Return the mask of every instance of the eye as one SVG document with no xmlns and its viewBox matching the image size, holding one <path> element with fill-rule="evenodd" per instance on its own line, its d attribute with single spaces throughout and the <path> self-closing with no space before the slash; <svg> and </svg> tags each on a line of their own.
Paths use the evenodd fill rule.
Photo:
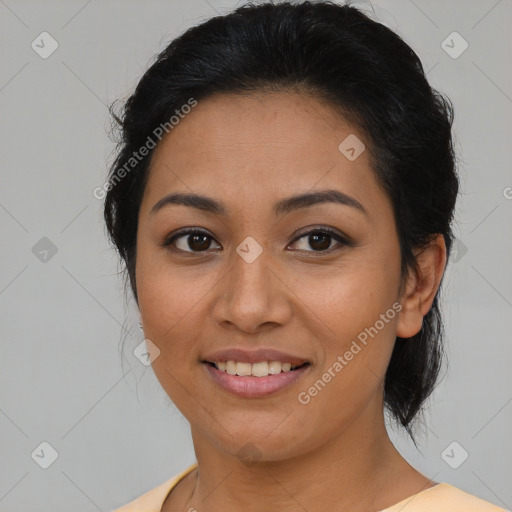
<svg viewBox="0 0 512 512">
<path fill-rule="evenodd" d="M 330 228 L 325 227 L 311 230 L 296 238 L 291 245 L 299 243 L 298 251 L 329 253 L 336 245 L 335 240 L 339 246 L 353 246 L 353 243 L 347 238 Z M 191 253 L 198 253 L 210 251 L 213 237 L 204 231 L 196 229 L 187 229 L 174 234 L 161 245 L 164 247 L 169 247 L 180 252 Z M 217 243 L 217 249 L 222 247 Z M 309 251 L 308 246 L 313 249 Z"/>
<path fill-rule="evenodd" d="M 213 239 L 208 233 L 195 229 L 188 229 L 174 235 L 163 244 L 164 247 L 168 247 L 172 246 L 180 251 L 192 253 L 199 252 L 204 252 L 210 249 L 210 246 Z"/>
<path fill-rule="evenodd" d="M 335 240 L 342 246 L 352 246 L 353 244 L 346 238 L 337 232 L 329 228 L 316 228 L 318 229 L 311 230 L 297 238 L 292 242 L 302 241 L 302 247 L 299 247 L 298 250 L 310 252 L 329 252 L 337 244 L 331 245 Z M 314 251 L 308 250 L 307 246 L 312 247 Z"/>
</svg>

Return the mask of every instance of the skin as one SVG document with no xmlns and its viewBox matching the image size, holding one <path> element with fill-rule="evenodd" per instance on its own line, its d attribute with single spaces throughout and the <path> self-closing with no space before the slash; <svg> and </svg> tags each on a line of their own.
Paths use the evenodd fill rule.
<svg viewBox="0 0 512 512">
<path fill-rule="evenodd" d="M 168 496 L 161 510 L 234 511 L 268 511 L 271 505 L 284 512 L 330 510 L 379 511 L 435 484 L 411 467 L 393 447 L 385 428 L 383 412 L 383 380 L 396 338 L 416 335 L 437 291 L 446 263 L 446 249 L 441 235 L 419 254 L 420 274 L 401 279 L 400 250 L 391 202 L 371 168 L 368 149 L 351 162 L 337 148 L 350 133 L 369 145 L 362 134 L 328 105 L 311 96 L 294 92 L 274 92 L 246 95 L 217 95 L 201 101 L 161 142 L 154 152 L 148 183 L 141 203 L 137 239 L 136 279 L 138 302 L 145 334 L 161 351 L 152 366 L 163 388 L 189 422 L 199 469 L 189 474 Z M 290 388 L 264 398 L 239 398 L 214 385 L 200 361 L 208 351 L 236 346 L 251 348 L 272 347 L 295 354 L 312 362 L 308 372 Z M 366 328 L 371 326 L 396 302 L 403 308 L 306 406 L 298 402 L 298 392 L 307 391 Z M 289 196 L 324 189 L 336 189 L 358 200 L 367 213 L 350 206 L 332 203 L 315 204 L 276 218 L 272 210 L 274 203 Z M 151 208 L 165 195 L 176 192 L 202 194 L 224 203 L 228 214 L 224 216 L 181 205 L 170 205 L 151 215 Z M 175 241 L 174 249 L 161 246 L 171 233 L 196 225 L 209 235 L 204 246 L 185 235 Z M 323 227 L 334 229 L 352 240 L 353 246 L 342 245 L 333 237 L 322 246 L 303 233 Z M 236 253 L 236 247 L 250 235 L 264 250 L 250 265 Z M 250 465 L 236 453 L 249 442 L 258 461 Z"/>
</svg>

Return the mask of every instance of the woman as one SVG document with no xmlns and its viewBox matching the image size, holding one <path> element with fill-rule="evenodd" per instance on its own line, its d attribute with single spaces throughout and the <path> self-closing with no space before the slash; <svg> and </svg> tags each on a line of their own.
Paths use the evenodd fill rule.
<svg viewBox="0 0 512 512">
<path fill-rule="evenodd" d="M 306 2 L 248 5 L 194 27 L 172 42 L 143 76 L 119 119 L 124 138 L 106 184 L 105 219 L 109 234 L 126 267 L 129 282 L 139 308 L 150 361 L 162 387 L 190 423 L 197 463 L 118 511 L 268 511 L 271 507 L 286 511 L 493 511 L 504 510 L 445 483 L 433 482 L 403 460 L 386 433 L 384 408 L 413 436 L 413 423 L 434 387 L 442 359 L 442 326 L 437 297 L 453 240 L 451 225 L 458 189 L 451 133 L 453 114 L 450 102 L 428 85 L 419 58 L 395 33 L 349 6 Z"/>
</svg>

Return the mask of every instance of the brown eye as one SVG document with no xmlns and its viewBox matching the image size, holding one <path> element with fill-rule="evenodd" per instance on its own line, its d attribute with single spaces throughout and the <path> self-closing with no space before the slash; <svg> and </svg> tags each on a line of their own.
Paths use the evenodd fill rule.
<svg viewBox="0 0 512 512">
<path fill-rule="evenodd" d="M 331 236 L 327 234 L 314 234 L 308 236 L 308 242 L 313 249 L 318 250 L 325 250 L 329 248 L 332 240 Z"/>
<path fill-rule="evenodd" d="M 351 246 L 350 242 L 339 234 L 326 228 L 322 228 L 307 232 L 296 239 L 293 244 L 299 242 L 303 245 L 297 248 L 298 250 L 310 252 L 326 252 L 336 246 L 336 242 L 334 245 L 330 245 L 336 241 L 342 246 Z"/>
<path fill-rule="evenodd" d="M 212 243 L 213 238 L 209 235 L 201 231 L 195 230 L 190 230 L 188 231 L 182 231 L 181 233 L 174 235 L 171 239 L 164 243 L 164 247 L 172 246 L 178 250 L 185 252 L 203 252 L 209 250 Z"/>
</svg>

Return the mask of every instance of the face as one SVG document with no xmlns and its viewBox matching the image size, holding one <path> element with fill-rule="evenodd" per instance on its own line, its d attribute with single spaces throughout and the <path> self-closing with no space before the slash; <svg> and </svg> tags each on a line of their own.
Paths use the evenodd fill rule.
<svg viewBox="0 0 512 512">
<path fill-rule="evenodd" d="M 137 238 L 136 284 L 145 336 L 161 350 L 152 367 L 163 388 L 190 423 L 192 432 L 223 452 L 235 455 L 248 443 L 257 448 L 259 457 L 275 461 L 307 452 L 333 440 L 356 422 L 369 429 L 382 414 L 383 380 L 397 333 L 400 279 L 400 250 L 391 203 L 372 171 L 367 148 L 357 157 L 366 137 L 327 105 L 310 96 L 282 92 L 247 96 L 219 95 L 203 100 L 165 137 L 155 151 L 140 210 Z M 251 359 L 263 365 L 238 365 L 239 371 L 265 372 L 265 361 L 306 363 L 302 368 L 265 377 L 228 375 L 205 362 Z M 193 194 L 209 198 L 193 203 L 170 198 L 171 194 Z M 290 201 L 296 195 L 321 193 L 313 198 Z M 253 353 L 260 349 L 283 353 Z M 218 353 L 239 348 L 240 353 Z"/>
</svg>

